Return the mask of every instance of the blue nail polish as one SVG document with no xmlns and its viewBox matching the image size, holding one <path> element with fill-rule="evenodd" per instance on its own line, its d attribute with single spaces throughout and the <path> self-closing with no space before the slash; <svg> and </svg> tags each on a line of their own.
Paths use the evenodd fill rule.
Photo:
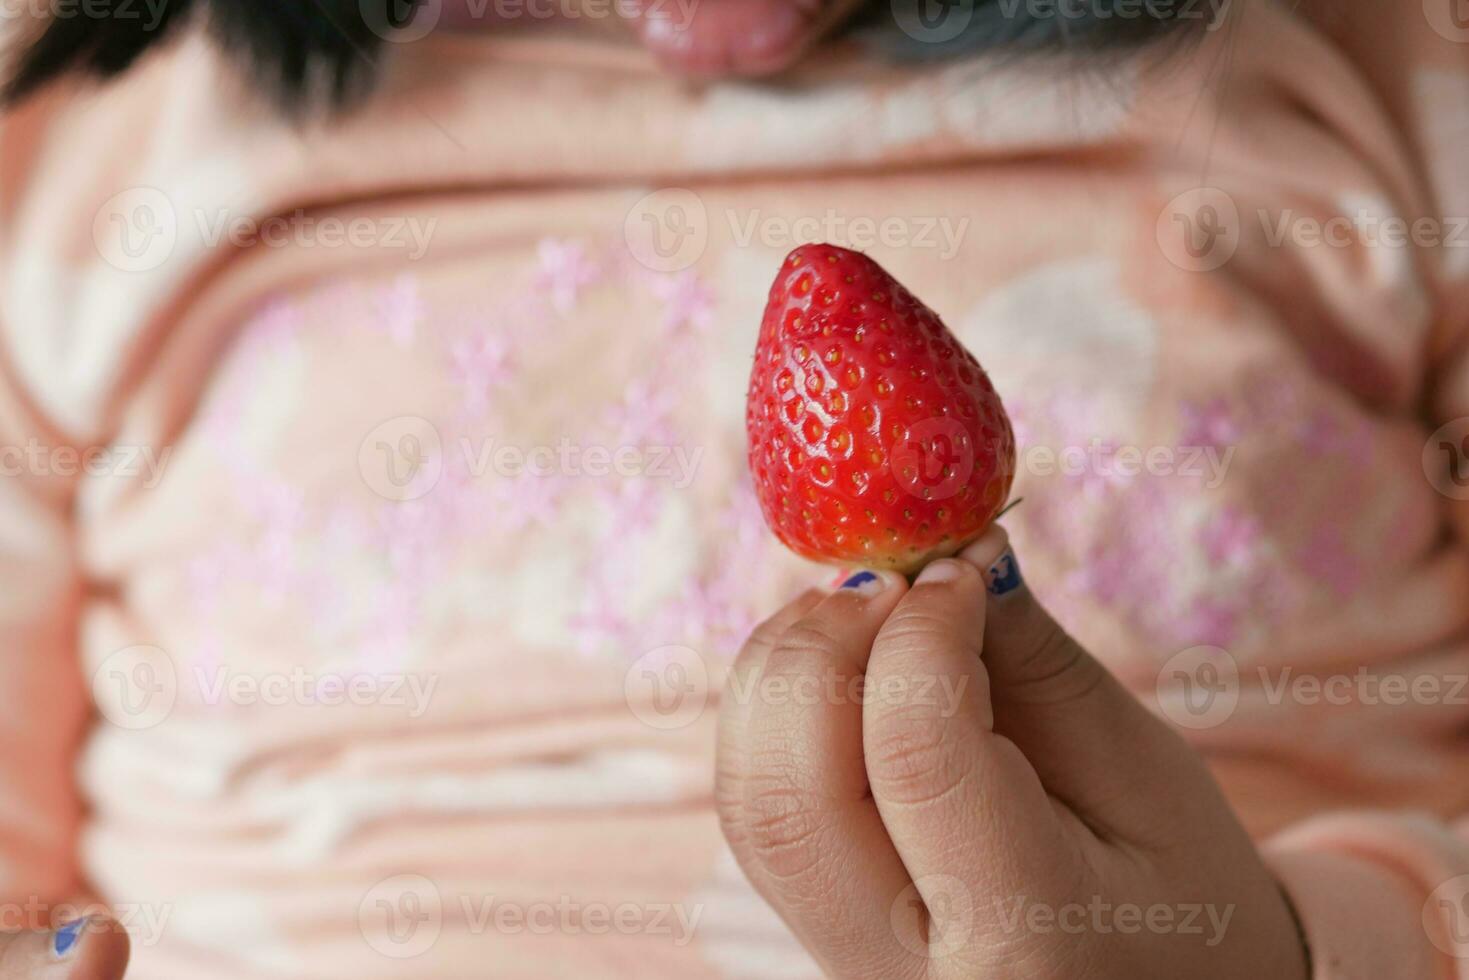
<svg viewBox="0 0 1469 980">
<path fill-rule="evenodd" d="M 868 583 L 876 581 L 878 577 L 875 573 L 868 571 L 863 571 L 853 575 L 840 585 L 842 589 L 856 589 L 860 588 Z"/>
<path fill-rule="evenodd" d="M 1013 554 L 1007 551 L 989 570 L 989 580 L 988 589 L 990 593 L 996 596 L 1002 596 L 1021 587 L 1023 583 L 1018 563 Z"/>
<path fill-rule="evenodd" d="M 64 957 L 75 947 L 81 937 L 85 922 L 85 918 L 78 918 L 66 924 L 55 931 L 53 938 L 53 949 L 56 957 Z"/>
</svg>

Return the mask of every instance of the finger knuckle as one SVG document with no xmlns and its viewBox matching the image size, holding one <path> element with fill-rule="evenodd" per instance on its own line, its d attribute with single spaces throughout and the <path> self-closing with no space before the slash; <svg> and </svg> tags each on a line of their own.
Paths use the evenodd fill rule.
<svg viewBox="0 0 1469 980">
<path fill-rule="evenodd" d="M 785 627 L 775 619 L 767 619 L 756 626 L 747 639 L 741 654 L 759 650 L 767 650 L 774 647 L 785 633 Z"/>
<path fill-rule="evenodd" d="M 759 780 L 745 797 L 744 830 L 750 855 L 769 873 L 780 880 L 806 875 L 818 865 L 823 850 L 821 842 L 827 822 L 820 800 L 801 789 L 778 780 Z"/>
<path fill-rule="evenodd" d="M 738 849 L 745 841 L 744 818 L 744 798 L 745 776 L 743 769 L 722 756 L 716 762 L 714 798 L 716 812 L 723 835 L 732 848 Z"/>
<path fill-rule="evenodd" d="M 841 643 L 834 631 L 818 620 L 808 618 L 797 622 L 788 629 L 777 644 L 774 653 L 783 667 L 814 667 L 827 663 L 833 655 L 841 652 Z"/>
<path fill-rule="evenodd" d="M 889 710 L 874 724 L 869 741 L 868 759 L 869 777 L 874 792 L 887 801 L 917 806 L 937 802 L 955 792 L 963 783 L 966 777 L 953 740 L 948 735 L 947 726 L 928 711 L 914 706 L 904 706 Z"/>
<path fill-rule="evenodd" d="M 952 615 L 937 609 L 927 608 L 922 603 L 914 603 L 908 606 L 900 606 L 883 626 L 880 636 L 882 655 L 885 662 L 898 664 L 924 661 L 931 656 L 936 644 L 972 644 L 975 648 L 972 652 L 977 655 L 980 638 L 958 635 Z"/>
<path fill-rule="evenodd" d="M 1006 687 L 1009 698 L 1027 703 L 1051 705 L 1072 702 L 1086 697 L 1105 681 L 1108 675 L 1103 667 L 1062 629 L 1056 627 L 1047 631 L 1040 642 L 1020 666 L 1015 679 Z"/>
</svg>

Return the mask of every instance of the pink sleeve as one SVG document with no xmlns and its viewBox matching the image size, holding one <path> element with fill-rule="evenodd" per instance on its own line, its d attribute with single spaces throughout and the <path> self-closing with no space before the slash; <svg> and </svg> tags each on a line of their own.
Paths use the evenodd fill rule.
<svg viewBox="0 0 1469 980">
<path fill-rule="evenodd" d="M 1313 980 L 1424 980 L 1428 978 L 1469 978 L 1469 838 L 1436 820 L 1425 817 L 1352 813 L 1317 817 L 1279 834 L 1264 845 L 1266 859 L 1294 904 L 1314 963 Z"/>
<path fill-rule="evenodd" d="M 76 655 L 75 632 L 78 588 L 69 523 L 70 498 L 56 477 L 46 475 L 48 452 L 55 443 L 27 421 L 25 409 L 0 373 L 0 698 L 4 705 L 0 718 L 0 897 L 36 897 L 46 903 L 72 896 L 76 890 L 74 848 L 79 812 L 73 765 L 87 715 L 83 680 Z M 5 372 L 5 357 L 0 353 L 0 372 Z"/>
<path fill-rule="evenodd" d="M 9 323 L 0 332 L 0 706 L 0 902 L 25 901 L 48 917 L 56 903 L 76 898 L 80 891 L 76 844 L 81 808 L 75 773 L 77 755 L 88 718 L 87 689 L 78 660 L 76 638 L 80 590 L 72 516 L 77 481 L 69 442 L 43 422 L 18 377 L 11 340 L 25 324 Z M 13 117 L 0 117 L 0 147 L 10 166 L 0 166 L 0 228 L 12 226 L 22 161 L 34 150 L 34 126 Z M 13 244 L 0 232 L 0 255 Z"/>
</svg>

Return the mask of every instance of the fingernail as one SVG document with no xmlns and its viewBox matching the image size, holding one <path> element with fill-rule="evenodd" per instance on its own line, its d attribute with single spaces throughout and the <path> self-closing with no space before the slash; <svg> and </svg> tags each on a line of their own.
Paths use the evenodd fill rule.
<svg viewBox="0 0 1469 980">
<path fill-rule="evenodd" d="M 74 950 L 81 940 L 86 923 L 86 918 L 77 918 L 54 931 L 52 944 L 53 952 L 56 958 L 65 958 Z"/>
<path fill-rule="evenodd" d="M 1008 547 L 985 573 L 987 588 L 992 595 L 999 597 L 1020 589 L 1024 584 L 1019 565 L 1013 552 Z"/>
<path fill-rule="evenodd" d="M 847 578 L 839 587 L 843 590 L 851 590 L 865 596 L 872 596 L 881 593 L 886 585 L 881 576 L 871 571 L 864 570 L 856 573 Z"/>
<path fill-rule="evenodd" d="M 941 559 L 931 563 L 924 568 L 915 580 L 915 584 L 928 584 L 952 581 L 963 575 L 965 570 L 964 565 L 957 561 L 950 559 Z"/>
</svg>

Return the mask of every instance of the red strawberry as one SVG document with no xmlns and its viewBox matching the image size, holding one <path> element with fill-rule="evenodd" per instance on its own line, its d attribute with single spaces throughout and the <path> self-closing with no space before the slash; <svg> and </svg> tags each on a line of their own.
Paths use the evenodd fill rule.
<svg viewBox="0 0 1469 980">
<path fill-rule="evenodd" d="M 819 244 L 797 247 L 784 262 L 771 289 L 756 350 L 747 403 L 750 466 L 765 519 L 785 544 L 801 555 L 821 561 L 912 571 L 933 559 L 955 553 L 987 528 L 1006 502 L 1014 474 L 1015 448 L 1011 424 L 987 375 L 939 318 L 870 258 L 837 246 Z"/>
</svg>

